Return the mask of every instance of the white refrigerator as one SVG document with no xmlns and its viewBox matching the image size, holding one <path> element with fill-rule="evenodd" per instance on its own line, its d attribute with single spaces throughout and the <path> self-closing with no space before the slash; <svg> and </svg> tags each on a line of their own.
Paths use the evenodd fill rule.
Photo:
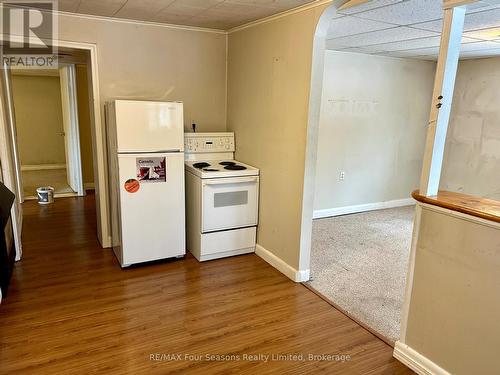
<svg viewBox="0 0 500 375">
<path fill-rule="evenodd" d="M 106 104 L 106 115 L 109 163 L 110 189 L 110 203 L 113 250 L 122 267 L 127 267 L 134 264 L 175 257 L 185 256 L 185 212 L 183 104 L 178 102 L 156 102 L 148 101 L 116 100 Z"/>
</svg>

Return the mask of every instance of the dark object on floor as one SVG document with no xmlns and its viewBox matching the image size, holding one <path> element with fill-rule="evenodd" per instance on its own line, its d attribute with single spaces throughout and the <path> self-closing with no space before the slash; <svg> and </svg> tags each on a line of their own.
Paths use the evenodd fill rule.
<svg viewBox="0 0 500 375">
<path fill-rule="evenodd" d="M 6 227 L 10 218 L 11 209 L 15 199 L 15 195 L 2 183 L 0 181 L 0 227 L 1 231 L 0 238 L 0 286 L 2 293 L 2 297 L 6 297 L 9 282 L 13 267 L 15 256 L 15 250 L 13 244 L 9 249 L 6 239 Z"/>
</svg>

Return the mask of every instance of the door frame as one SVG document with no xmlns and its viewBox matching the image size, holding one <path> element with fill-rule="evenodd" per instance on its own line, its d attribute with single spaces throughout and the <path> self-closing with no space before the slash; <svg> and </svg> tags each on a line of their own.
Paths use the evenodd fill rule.
<svg viewBox="0 0 500 375">
<path fill-rule="evenodd" d="M 61 88 L 61 99 L 64 127 L 63 125 L 65 149 L 66 165 L 67 179 L 70 186 L 78 196 L 84 196 L 85 194 L 83 183 L 81 151 L 79 131 L 78 110 L 76 88 L 76 71 L 75 64 L 65 64 L 59 67 L 59 76 Z"/>
<path fill-rule="evenodd" d="M 107 165 L 105 135 L 103 123 L 104 114 L 101 105 L 100 90 L 98 68 L 98 49 L 96 44 L 81 42 L 76 42 L 60 40 L 49 40 L 43 39 L 43 43 L 57 47 L 70 48 L 84 50 L 88 52 L 90 57 L 89 66 L 89 73 L 91 100 L 90 111 L 91 109 L 91 131 L 93 152 L 95 188 L 96 196 L 97 231 L 99 242 L 103 248 L 107 248 L 111 247 L 111 241 L 110 220 L 108 203 L 109 201 L 107 171 Z M 16 36 L 12 35 L 7 39 L 22 42 L 26 39 L 21 36 Z M 40 44 L 38 38 L 29 38 L 29 42 L 33 45 Z M 7 38 L 5 34 L 0 34 L 0 42 L 4 42 Z M 0 128 L 4 128 L 7 125 L 0 118 Z"/>
<path fill-rule="evenodd" d="M 18 195 L 19 184 L 17 180 L 16 155 L 13 143 L 15 140 L 15 127 L 13 123 L 11 100 L 8 89 L 5 85 L 9 85 L 8 81 L 10 72 L 3 70 L 4 77 L 2 77 L 1 92 L 2 97 L 0 101 L 0 165 L 2 176 L 5 186 L 15 193 L 16 198 L 11 211 L 11 219 L 14 239 L 15 251 L 15 261 L 21 260 L 22 254 L 22 243 L 21 239 L 23 219 L 23 214 L 21 202 L 22 197 Z"/>
<path fill-rule="evenodd" d="M 3 94 L 6 95 L 5 100 L 7 121 L 9 121 L 8 127 L 9 127 L 11 139 L 11 150 L 14 165 L 19 166 L 21 165 L 17 139 L 17 134 L 16 119 L 13 100 L 12 79 L 12 70 L 3 63 L 2 69 L 4 69 L 4 81 L 5 85 Z M 24 192 L 21 171 L 20 167 L 15 169 L 16 191 L 20 203 L 24 203 Z"/>
</svg>

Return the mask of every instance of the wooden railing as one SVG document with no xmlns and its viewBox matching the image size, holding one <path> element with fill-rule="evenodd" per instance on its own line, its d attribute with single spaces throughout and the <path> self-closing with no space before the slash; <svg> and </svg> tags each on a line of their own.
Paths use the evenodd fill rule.
<svg viewBox="0 0 500 375">
<path fill-rule="evenodd" d="M 429 197 L 421 195 L 418 190 L 417 190 L 412 193 L 413 198 L 420 202 L 437 206 L 492 221 L 500 223 L 500 202 L 498 201 L 472 196 L 464 194 L 446 191 L 439 191 L 438 195 Z"/>
</svg>

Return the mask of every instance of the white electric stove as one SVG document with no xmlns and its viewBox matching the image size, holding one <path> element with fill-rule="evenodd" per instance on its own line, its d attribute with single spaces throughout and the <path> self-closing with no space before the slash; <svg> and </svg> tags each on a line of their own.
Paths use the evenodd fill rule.
<svg viewBox="0 0 500 375">
<path fill-rule="evenodd" d="M 201 261 L 254 252 L 256 240 L 256 229 L 258 222 L 259 172 L 257 168 L 234 160 L 235 143 L 234 138 L 234 133 L 185 133 L 185 150 L 186 192 L 187 248 L 197 259 Z"/>
</svg>

